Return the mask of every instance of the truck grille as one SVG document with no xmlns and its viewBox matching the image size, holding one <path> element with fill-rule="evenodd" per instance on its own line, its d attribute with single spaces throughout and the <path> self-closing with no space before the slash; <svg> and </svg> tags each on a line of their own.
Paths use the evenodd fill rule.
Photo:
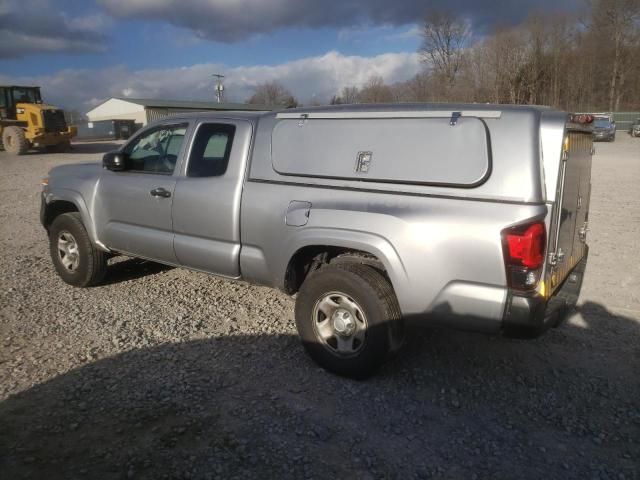
<svg viewBox="0 0 640 480">
<path fill-rule="evenodd" d="M 65 122 L 64 114 L 62 110 L 44 110 L 42 111 L 44 122 L 44 127 L 46 132 L 61 132 L 67 130 L 66 120 Z"/>
</svg>

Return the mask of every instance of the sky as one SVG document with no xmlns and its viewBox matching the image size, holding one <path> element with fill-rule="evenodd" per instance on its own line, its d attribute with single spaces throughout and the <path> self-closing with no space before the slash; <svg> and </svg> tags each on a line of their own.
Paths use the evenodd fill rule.
<svg viewBox="0 0 640 480">
<path fill-rule="evenodd" d="M 382 76 L 387 83 L 408 80 L 424 67 L 417 52 L 420 45 L 420 21 L 429 8 L 445 8 L 455 11 L 471 24 L 475 39 L 480 37 L 494 26 L 520 23 L 531 11 L 571 11 L 585 0 L 0 0 L 0 84 L 41 85 L 44 101 L 85 112 L 109 97 L 156 98 L 192 100 L 214 100 L 214 72 L 225 75 L 225 101 L 244 102 L 260 83 L 274 80 L 284 84 L 302 103 L 325 102 L 345 86 L 363 86 L 371 75 Z"/>
</svg>

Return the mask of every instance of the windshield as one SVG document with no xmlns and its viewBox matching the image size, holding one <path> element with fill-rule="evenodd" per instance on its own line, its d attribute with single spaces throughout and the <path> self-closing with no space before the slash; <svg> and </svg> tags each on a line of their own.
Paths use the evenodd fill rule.
<svg viewBox="0 0 640 480">
<path fill-rule="evenodd" d="M 611 125 L 610 124 L 609 120 L 605 119 L 596 119 L 594 123 L 595 127 L 600 128 L 607 128 Z"/>
<path fill-rule="evenodd" d="M 14 105 L 16 103 L 40 103 L 40 97 L 39 93 L 37 89 L 29 88 L 16 87 L 12 89 Z"/>
</svg>

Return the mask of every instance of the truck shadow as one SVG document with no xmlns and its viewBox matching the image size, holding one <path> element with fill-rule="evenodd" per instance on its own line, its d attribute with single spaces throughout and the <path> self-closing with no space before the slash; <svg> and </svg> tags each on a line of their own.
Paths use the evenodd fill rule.
<svg viewBox="0 0 640 480">
<path fill-rule="evenodd" d="M 640 453 L 639 418 L 640 320 L 612 313 L 601 305 L 587 302 L 569 324 L 531 341 L 412 327 L 405 350 L 369 381 L 356 382 L 323 372 L 307 358 L 294 335 L 227 336 L 129 351 L 90 363 L 12 396 L 0 403 L 0 470 L 5 478 L 230 478 L 472 478 L 592 478 L 594 473 L 603 478 L 637 478 Z"/>
<path fill-rule="evenodd" d="M 172 269 L 174 267 L 158 263 L 135 258 L 124 258 L 120 257 L 110 261 L 105 278 L 97 287 L 114 284 L 158 274 Z"/>
</svg>

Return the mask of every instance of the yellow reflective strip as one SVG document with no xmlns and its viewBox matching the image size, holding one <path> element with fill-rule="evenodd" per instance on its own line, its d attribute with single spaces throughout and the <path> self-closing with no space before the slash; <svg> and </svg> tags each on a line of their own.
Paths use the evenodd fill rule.
<svg viewBox="0 0 640 480">
<path fill-rule="evenodd" d="M 544 298 L 546 298 L 546 287 L 545 282 L 546 281 L 542 280 L 539 285 L 539 291 L 540 295 Z"/>
</svg>

